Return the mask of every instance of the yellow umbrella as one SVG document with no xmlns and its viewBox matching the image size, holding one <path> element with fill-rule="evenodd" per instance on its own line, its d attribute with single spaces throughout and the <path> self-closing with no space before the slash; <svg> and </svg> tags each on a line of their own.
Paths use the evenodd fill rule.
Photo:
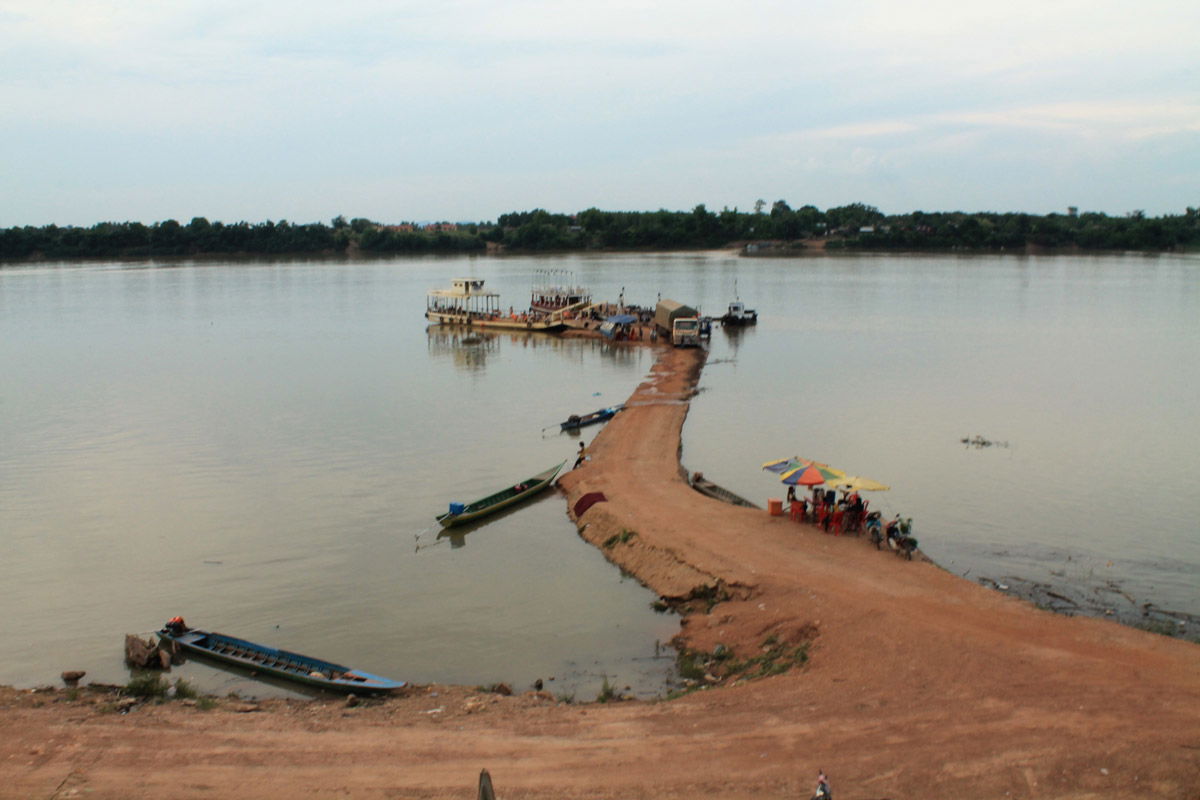
<svg viewBox="0 0 1200 800">
<path fill-rule="evenodd" d="M 846 476 L 834 482 L 837 488 L 842 489 L 842 488 L 861 491 L 885 491 L 890 489 L 890 487 L 871 479 L 859 476 Z"/>
</svg>

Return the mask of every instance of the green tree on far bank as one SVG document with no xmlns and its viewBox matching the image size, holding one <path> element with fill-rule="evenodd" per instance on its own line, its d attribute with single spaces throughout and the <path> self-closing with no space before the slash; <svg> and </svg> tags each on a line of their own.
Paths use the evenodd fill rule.
<svg viewBox="0 0 1200 800">
<path fill-rule="evenodd" d="M 185 225 L 171 219 L 148 225 L 138 222 L 102 222 L 90 227 L 29 226 L 0 229 L 0 260 L 184 257 L 232 255 L 409 254 L 480 252 L 495 245 L 518 253 L 593 250 L 676 250 L 723 247 L 750 242 L 792 243 L 819 238 L 828 250 L 1023 251 L 1032 248 L 1088 250 L 1168 251 L 1200 248 L 1200 209 L 1190 207 L 1182 214 L 1148 217 L 1140 210 L 1118 217 L 1095 212 L 1037 215 L 1022 213 L 913 211 L 889 216 L 873 206 L 855 202 L 823 211 L 811 204 L 795 209 L 781 198 L 764 214 L 765 203 L 756 202 L 752 213 L 725 208 L 715 214 L 702 203 L 687 211 L 606 211 L 592 207 L 572 215 L 537 209 L 502 214 L 495 223 L 423 226 L 412 223 L 389 225 L 358 217 L 335 216 L 329 224 L 280 221 L 223 223 L 196 216 Z"/>
</svg>

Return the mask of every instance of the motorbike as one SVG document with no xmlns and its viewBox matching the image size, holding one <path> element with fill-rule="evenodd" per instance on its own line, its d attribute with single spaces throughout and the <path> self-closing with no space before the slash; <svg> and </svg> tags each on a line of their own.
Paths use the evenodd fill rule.
<svg viewBox="0 0 1200 800">
<path fill-rule="evenodd" d="M 918 542 L 912 534 L 912 521 L 910 517 L 902 520 L 899 515 L 888 523 L 885 530 L 886 539 L 890 548 L 898 555 L 903 555 L 906 559 L 911 560 L 913 552 L 918 548 Z"/>
<path fill-rule="evenodd" d="M 878 551 L 880 549 L 884 540 L 882 526 L 881 514 L 879 511 L 869 512 L 866 518 L 866 528 L 872 542 Z"/>
<path fill-rule="evenodd" d="M 899 536 L 899 532 L 901 519 L 898 514 L 896 517 L 886 523 L 884 530 L 884 540 L 891 551 L 897 551 L 897 540 Z"/>
</svg>

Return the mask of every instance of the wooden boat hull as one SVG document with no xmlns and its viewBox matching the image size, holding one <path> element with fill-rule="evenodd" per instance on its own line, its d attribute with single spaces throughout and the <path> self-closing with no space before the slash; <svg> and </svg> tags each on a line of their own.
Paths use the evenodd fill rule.
<svg viewBox="0 0 1200 800">
<path fill-rule="evenodd" d="M 711 498 L 733 505 L 751 508 L 760 508 L 758 505 L 706 479 L 693 479 L 691 483 L 693 489 Z"/>
<path fill-rule="evenodd" d="M 582 416 L 570 418 L 560 424 L 562 430 L 575 430 L 592 424 L 596 424 L 610 419 L 623 409 L 623 406 L 615 406 L 596 411 Z"/>
<path fill-rule="evenodd" d="M 404 687 L 407 683 L 371 674 L 342 665 L 263 645 L 223 634 L 194 629 L 179 634 L 165 628 L 156 633 L 161 640 L 172 642 L 185 651 L 244 668 L 254 672 L 326 690 L 359 693 L 377 693 L 390 691 Z"/>
<path fill-rule="evenodd" d="M 425 317 L 430 321 L 442 325 L 459 325 L 484 329 L 553 332 L 563 331 L 567 326 L 565 322 L 542 321 L 513 319 L 505 316 L 491 316 L 471 314 L 457 314 L 433 311 L 426 311 Z"/>
<path fill-rule="evenodd" d="M 475 501 L 464 505 L 463 510 L 457 513 L 448 512 L 435 518 L 443 528 L 470 522 L 529 499 L 552 484 L 554 478 L 566 463 L 564 460 L 557 465 L 521 482 L 526 488 L 517 491 L 514 485 Z"/>
</svg>

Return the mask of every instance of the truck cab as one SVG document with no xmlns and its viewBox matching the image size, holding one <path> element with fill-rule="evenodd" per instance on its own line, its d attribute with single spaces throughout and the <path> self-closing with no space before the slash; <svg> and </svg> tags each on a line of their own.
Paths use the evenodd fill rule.
<svg viewBox="0 0 1200 800">
<path fill-rule="evenodd" d="M 701 333 L 699 317 L 683 317 L 674 319 L 671 333 L 673 345 L 678 347 L 687 346 L 699 346 Z"/>
</svg>

